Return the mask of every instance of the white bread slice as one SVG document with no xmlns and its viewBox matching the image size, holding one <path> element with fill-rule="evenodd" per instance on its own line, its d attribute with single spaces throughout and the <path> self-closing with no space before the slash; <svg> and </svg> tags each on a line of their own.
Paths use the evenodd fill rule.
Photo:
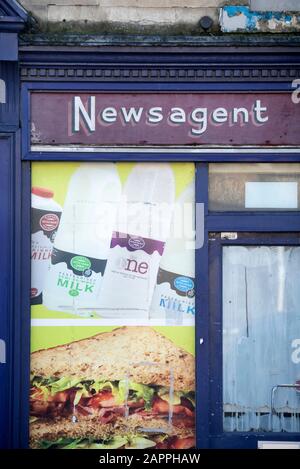
<svg viewBox="0 0 300 469">
<path fill-rule="evenodd" d="M 167 421 L 161 418 L 157 418 L 145 419 L 137 414 L 134 414 L 127 418 L 121 417 L 113 424 L 101 424 L 98 419 L 94 418 L 90 419 L 86 418 L 82 419 L 75 423 L 71 419 L 63 418 L 59 418 L 55 420 L 42 420 L 34 422 L 30 426 L 30 447 L 38 447 L 40 442 L 44 440 L 51 441 L 55 441 L 60 438 L 74 438 L 108 439 L 114 436 L 125 436 L 129 434 L 136 434 L 141 433 L 148 436 L 151 440 L 151 434 L 160 434 L 156 431 L 151 432 L 151 429 L 162 429 L 161 434 L 166 434 L 170 436 L 178 436 L 179 438 L 194 437 L 194 428 L 183 428 L 176 426 L 170 426 Z M 143 429 L 149 430 L 144 432 Z"/>
<path fill-rule="evenodd" d="M 193 391 L 195 387 L 195 358 L 189 353 L 176 346 L 173 342 L 150 327 L 138 326 L 118 328 L 106 333 L 101 333 L 92 337 L 49 349 L 34 352 L 31 356 L 31 371 L 33 375 L 47 378 L 52 377 L 77 377 L 85 379 L 101 379 L 113 381 L 119 381 L 127 377 L 136 382 L 143 384 L 170 387 L 172 383 L 175 391 Z"/>
</svg>

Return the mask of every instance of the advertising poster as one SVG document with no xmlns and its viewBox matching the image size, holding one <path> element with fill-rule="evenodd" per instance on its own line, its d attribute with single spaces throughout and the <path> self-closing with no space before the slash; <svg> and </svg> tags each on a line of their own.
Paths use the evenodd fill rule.
<svg viewBox="0 0 300 469">
<path fill-rule="evenodd" d="M 32 448 L 59 449 L 85 448 L 89 449 L 151 448 L 170 449 L 191 448 L 195 446 L 195 375 L 194 368 L 195 274 L 194 165 L 190 163 L 51 163 L 32 164 L 32 193 L 31 312 L 32 324 L 31 343 L 30 442 Z"/>
</svg>

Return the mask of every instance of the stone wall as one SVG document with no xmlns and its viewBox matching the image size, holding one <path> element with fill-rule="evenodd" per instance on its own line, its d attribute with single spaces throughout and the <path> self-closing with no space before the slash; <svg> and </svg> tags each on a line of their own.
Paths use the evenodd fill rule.
<svg viewBox="0 0 300 469">
<path fill-rule="evenodd" d="M 155 24 L 174 24 L 178 23 L 193 24 L 197 22 L 202 15 L 210 15 L 216 22 L 218 18 L 218 8 L 223 2 L 219 0 L 109 0 L 21 0 L 21 4 L 29 11 L 40 20 L 53 22 L 62 21 L 103 22 L 112 22 L 130 23 L 142 25 Z M 247 2 L 236 2 L 239 3 L 249 3 Z"/>
<path fill-rule="evenodd" d="M 284 1 L 270 0 L 239 0 L 235 1 L 205 0 L 19 0 L 22 5 L 37 19 L 40 25 L 58 25 L 67 29 L 69 24 L 72 29 L 76 23 L 83 30 L 96 25 L 105 24 L 112 27 L 112 33 L 114 27 L 119 25 L 127 26 L 129 33 L 131 28 L 148 28 L 151 33 L 151 27 L 161 28 L 179 25 L 184 25 L 190 28 L 194 28 L 194 33 L 223 31 L 222 32 L 291 32 L 299 30 L 300 17 L 298 13 L 278 13 L 279 6 L 296 9 L 296 4 L 300 5 L 299 0 L 288 0 Z M 204 17 L 210 17 L 212 21 L 208 29 L 199 25 L 199 20 Z M 266 11 L 266 5 L 270 5 L 270 11 Z M 188 29 L 181 32 L 188 33 Z"/>
</svg>

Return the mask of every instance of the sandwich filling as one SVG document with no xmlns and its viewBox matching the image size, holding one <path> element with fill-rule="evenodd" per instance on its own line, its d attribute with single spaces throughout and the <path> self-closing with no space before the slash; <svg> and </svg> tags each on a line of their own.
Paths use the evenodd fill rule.
<svg viewBox="0 0 300 469">
<path fill-rule="evenodd" d="M 120 417 L 129 416 L 137 413 L 145 419 L 156 417 L 171 418 L 174 425 L 186 428 L 194 428 L 195 406 L 195 396 L 193 392 L 173 391 L 166 387 L 140 384 L 129 380 L 111 381 L 87 379 L 58 377 L 46 378 L 35 375 L 31 382 L 30 401 L 31 415 L 40 418 L 47 418 L 66 417 L 71 415 L 98 418 L 101 423 L 113 423 Z"/>
<path fill-rule="evenodd" d="M 158 449 L 187 449 L 195 447 L 195 441 L 194 437 L 179 438 L 177 437 L 170 437 L 166 435 L 155 435 L 149 436 L 138 434 L 139 435 L 115 436 L 106 440 L 85 438 L 73 438 L 61 437 L 53 441 L 47 440 L 42 440 L 38 446 L 41 449 L 104 449 L 108 450 L 113 449 L 145 449 L 149 448 Z"/>
</svg>

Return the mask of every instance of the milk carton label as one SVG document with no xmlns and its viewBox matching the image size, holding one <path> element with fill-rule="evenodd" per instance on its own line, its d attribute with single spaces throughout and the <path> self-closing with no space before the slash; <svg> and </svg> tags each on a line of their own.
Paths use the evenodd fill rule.
<svg viewBox="0 0 300 469">
<path fill-rule="evenodd" d="M 31 212 L 31 228 L 32 232 L 31 239 L 31 250 L 32 272 L 32 279 L 31 298 L 33 303 L 41 303 L 41 299 L 39 299 L 43 289 L 45 276 L 47 274 L 50 262 L 55 235 L 60 221 L 61 212 L 50 212 L 32 207 Z"/>
<path fill-rule="evenodd" d="M 103 275 L 106 267 L 106 260 L 100 260 L 59 250 L 54 248 L 52 253 L 51 262 L 51 268 L 48 276 L 48 280 L 52 285 L 56 285 L 59 297 L 59 289 L 65 296 L 65 292 L 72 299 L 76 300 L 75 306 L 85 308 L 96 307 L 95 297 L 99 292 Z M 72 306 L 72 300 L 65 307 Z"/>
<path fill-rule="evenodd" d="M 165 243 L 161 241 L 118 232 L 114 232 L 111 243 L 111 247 L 101 293 L 101 298 L 100 302 L 102 311 L 101 314 L 105 315 L 105 309 L 109 311 L 113 310 L 115 315 L 119 313 L 121 315 L 135 311 L 148 312 L 156 280 L 159 264 Z"/>
<path fill-rule="evenodd" d="M 159 269 L 156 286 L 151 307 L 151 318 L 164 318 L 166 322 L 189 325 L 189 324 L 193 325 L 195 316 L 195 284 L 193 278 L 166 271 L 162 269 Z"/>
<path fill-rule="evenodd" d="M 50 269 L 47 277 L 43 295 L 43 303 L 46 308 L 53 311 L 61 311 L 85 317 L 94 317 L 97 313 L 99 294 L 107 260 L 111 238 L 112 228 L 116 215 L 115 205 L 119 203 L 121 195 L 121 182 L 114 163 L 89 163 L 81 163 L 73 174 L 69 182 L 63 208 L 63 213 L 54 246 Z"/>
</svg>

